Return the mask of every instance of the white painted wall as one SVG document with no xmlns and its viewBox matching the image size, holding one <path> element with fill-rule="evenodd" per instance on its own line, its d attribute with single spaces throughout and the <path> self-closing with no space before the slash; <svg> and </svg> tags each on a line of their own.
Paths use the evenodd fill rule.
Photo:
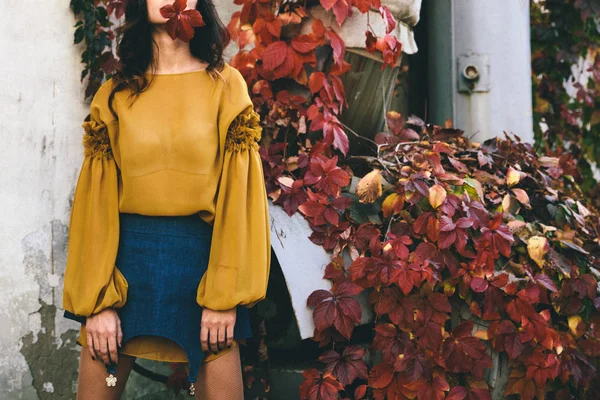
<svg viewBox="0 0 600 400">
<path fill-rule="evenodd" d="M 41 328 L 40 301 L 60 307 L 62 294 L 57 289 L 61 283 L 60 275 L 64 267 L 65 224 L 67 223 L 75 179 L 82 159 L 80 125 L 87 113 L 83 98 L 83 87 L 79 80 L 79 49 L 73 45 L 73 25 L 75 21 L 66 1 L 22 1 L 0 0 L 1 8 L 6 11 L 0 19 L 0 50 L 3 58 L 0 64 L 0 137 L 3 145 L 0 149 L 0 190 L 2 223 L 0 230 L 0 388 L 0 398 L 21 398 L 38 398 L 32 390 L 28 365 L 20 351 L 20 339 L 32 330 L 35 340 Z M 64 321 L 59 321 L 55 337 L 69 327 Z"/>
</svg>

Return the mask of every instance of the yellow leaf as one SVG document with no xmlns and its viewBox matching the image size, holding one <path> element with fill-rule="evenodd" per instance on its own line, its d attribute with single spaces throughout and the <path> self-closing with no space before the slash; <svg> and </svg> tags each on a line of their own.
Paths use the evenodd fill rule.
<svg viewBox="0 0 600 400">
<path fill-rule="evenodd" d="M 478 338 L 482 340 L 489 340 L 488 331 L 486 330 L 477 330 L 473 336 Z"/>
<path fill-rule="evenodd" d="M 509 167 L 506 179 L 508 186 L 513 186 L 519 182 L 521 178 L 521 176 L 520 172 L 516 170 L 511 167 Z"/>
<path fill-rule="evenodd" d="M 398 214 L 402 209 L 404 205 L 404 198 L 400 195 L 396 193 L 392 193 L 387 196 L 383 202 L 382 206 L 382 210 L 385 218 L 387 218 L 392 215 Z"/>
<path fill-rule="evenodd" d="M 541 268 L 543 267 L 544 263 L 544 255 L 548 252 L 549 248 L 548 243 L 546 238 L 541 236 L 532 236 L 528 241 L 527 247 L 530 258 Z"/>
<path fill-rule="evenodd" d="M 444 295 L 448 297 L 452 296 L 454 293 L 456 289 L 455 286 L 450 283 L 451 282 L 446 281 L 444 284 Z"/>
<path fill-rule="evenodd" d="M 436 209 L 443 203 L 446 198 L 447 194 L 446 190 L 441 186 L 439 185 L 433 185 L 429 190 L 429 201 L 431 205 L 434 209 Z"/>
<path fill-rule="evenodd" d="M 577 338 L 581 337 L 585 332 L 586 327 L 585 324 L 582 319 L 581 316 L 577 315 L 573 315 L 568 318 L 568 322 L 569 328 L 572 334 Z"/>
<path fill-rule="evenodd" d="M 372 203 L 378 199 L 382 194 L 382 180 L 380 170 L 374 169 L 360 180 L 356 187 L 356 195 L 358 196 L 359 202 L 364 203 Z"/>
</svg>

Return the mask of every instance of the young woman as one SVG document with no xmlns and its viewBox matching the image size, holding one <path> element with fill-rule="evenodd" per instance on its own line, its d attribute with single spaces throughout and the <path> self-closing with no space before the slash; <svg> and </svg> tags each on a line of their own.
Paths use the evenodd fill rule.
<svg viewBox="0 0 600 400">
<path fill-rule="evenodd" d="M 258 144 L 262 131 L 245 81 L 239 71 L 223 61 L 222 53 L 230 38 L 211 0 L 188 0 L 186 9 L 199 11 L 206 25 L 195 28 L 190 43 L 169 37 L 160 8 L 172 1 L 158 0 L 128 0 L 124 25 L 118 28 L 117 53 L 121 61 L 117 74 L 100 86 L 91 103 L 90 114 L 83 124 L 84 159 L 77 183 L 71 214 L 63 300 L 64 316 L 82 323 L 77 343 L 82 346 L 79 368 L 78 399 L 119 399 L 136 357 L 173 362 L 186 362 L 191 395 L 204 399 L 243 399 L 239 350 L 235 340 L 251 336 L 247 308 L 265 297 L 271 259 L 268 205 Z"/>
</svg>

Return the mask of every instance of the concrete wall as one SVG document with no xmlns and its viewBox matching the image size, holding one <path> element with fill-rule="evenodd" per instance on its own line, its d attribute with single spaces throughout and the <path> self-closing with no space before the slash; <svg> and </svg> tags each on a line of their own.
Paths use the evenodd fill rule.
<svg viewBox="0 0 600 400">
<path fill-rule="evenodd" d="M 427 0 L 429 41 L 429 72 L 428 76 L 429 98 L 428 106 L 430 122 L 443 125 L 447 118 L 451 119 L 454 126 L 464 130 L 467 137 L 473 137 L 476 142 L 498 136 L 503 137 L 503 131 L 512 132 L 527 142 L 533 142 L 533 127 L 532 106 L 529 2 L 524 0 L 496 1 L 466 0 Z M 480 77 L 472 93 L 464 90 L 463 68 L 471 64 L 479 69 Z"/>
<path fill-rule="evenodd" d="M 73 193 L 83 155 L 81 145 L 82 123 L 89 110 L 89 105 L 84 100 L 84 85 L 78 80 L 83 66 L 79 63 L 81 48 L 73 45 L 73 26 L 76 21 L 66 1 L 0 0 L 0 5 L 5 12 L 0 23 L 0 48 L 2 55 L 0 66 L 0 194 L 1 202 L 0 253 L 0 399 L 75 399 L 79 347 L 75 342 L 79 324 L 62 318 L 62 287 L 66 253 L 68 223 Z M 126 397 L 132 398 L 144 393 L 155 393 L 156 398 L 167 398 L 162 385 L 148 386 L 148 379 L 139 380 L 134 375 Z M 235 5 L 231 2 L 218 2 L 223 21 L 228 22 Z M 229 48 L 229 55 L 236 49 Z"/>
</svg>

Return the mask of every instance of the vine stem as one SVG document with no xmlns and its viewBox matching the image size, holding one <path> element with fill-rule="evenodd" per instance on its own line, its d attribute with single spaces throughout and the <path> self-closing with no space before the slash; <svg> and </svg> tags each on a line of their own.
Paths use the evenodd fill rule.
<svg viewBox="0 0 600 400">
<path fill-rule="evenodd" d="M 379 146 L 376 142 L 364 136 L 359 134 L 353 130 L 348 126 L 342 122 L 340 120 L 340 124 L 347 130 L 353 134 L 358 138 L 360 138 L 365 140 L 375 145 L 375 146 Z"/>
</svg>

